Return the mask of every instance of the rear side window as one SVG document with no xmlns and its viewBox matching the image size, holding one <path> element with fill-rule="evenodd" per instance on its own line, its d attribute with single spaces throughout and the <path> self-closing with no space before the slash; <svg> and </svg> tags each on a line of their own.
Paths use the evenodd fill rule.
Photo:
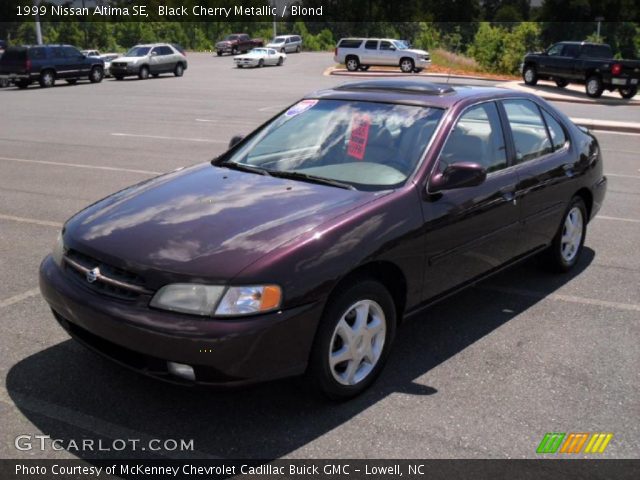
<svg viewBox="0 0 640 480">
<path fill-rule="evenodd" d="M 166 46 L 161 46 L 163 47 L 159 47 L 159 55 L 171 55 L 174 53 L 172 49 L 170 47 Z"/>
<path fill-rule="evenodd" d="M 34 47 L 36 48 L 31 48 L 29 51 L 29 58 L 33 60 L 38 60 L 47 58 L 46 57 L 46 52 L 45 48 L 41 47 Z"/>
<path fill-rule="evenodd" d="M 394 49 L 394 48 L 391 42 L 387 41 L 381 41 L 380 44 L 380 50 L 390 50 Z"/>
<path fill-rule="evenodd" d="M 580 49 L 578 45 L 568 44 L 564 46 L 563 51 L 563 56 L 571 57 L 575 57 L 578 56 Z"/>
<path fill-rule="evenodd" d="M 64 56 L 64 51 L 62 47 L 54 47 L 50 49 L 50 53 L 52 57 L 57 59 L 65 57 Z"/>
<path fill-rule="evenodd" d="M 374 50 L 378 49 L 377 48 L 378 42 L 375 40 L 368 40 L 365 44 L 365 49 Z"/>
<path fill-rule="evenodd" d="M 599 58 L 612 58 L 612 52 L 609 46 L 603 45 L 584 45 L 582 49 L 581 55 L 586 57 Z"/>
<path fill-rule="evenodd" d="M 558 150 L 564 146 L 567 140 L 565 132 L 560 123 L 553 117 L 543 109 L 542 110 L 543 116 L 548 128 L 550 137 L 551 137 L 551 142 L 554 150 Z"/>
<path fill-rule="evenodd" d="M 67 58 L 77 58 L 82 56 L 82 54 L 80 51 L 73 47 L 63 47 L 64 56 Z"/>
<path fill-rule="evenodd" d="M 343 39 L 338 46 L 341 48 L 359 48 L 362 43 L 362 40 L 350 39 Z"/>
<path fill-rule="evenodd" d="M 537 158 L 546 154 L 550 153 L 553 149 L 547 133 L 545 124 L 541 115 L 539 108 L 532 102 L 528 100 L 504 100 L 503 103 L 511 129 L 513 136 L 514 144 L 516 151 L 516 162 L 520 163 Z"/>
<path fill-rule="evenodd" d="M 458 162 L 472 162 L 480 164 L 488 173 L 502 169 L 507 166 L 507 158 L 504 137 L 497 108 L 493 101 L 469 108 L 460 118 L 440 154 L 439 168 L 442 173 L 450 164 Z"/>
</svg>

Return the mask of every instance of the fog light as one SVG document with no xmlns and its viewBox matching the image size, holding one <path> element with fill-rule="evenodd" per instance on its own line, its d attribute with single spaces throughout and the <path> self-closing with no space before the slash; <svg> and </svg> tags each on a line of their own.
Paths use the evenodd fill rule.
<svg viewBox="0 0 640 480">
<path fill-rule="evenodd" d="M 169 361 L 167 363 L 168 371 L 174 375 L 188 380 L 195 381 L 195 373 L 192 366 L 188 365 Z"/>
</svg>

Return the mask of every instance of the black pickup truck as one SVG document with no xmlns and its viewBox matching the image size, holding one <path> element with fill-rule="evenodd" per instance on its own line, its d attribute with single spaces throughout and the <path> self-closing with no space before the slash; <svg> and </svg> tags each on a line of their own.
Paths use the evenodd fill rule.
<svg viewBox="0 0 640 480">
<path fill-rule="evenodd" d="M 527 85 L 535 85 L 539 79 L 545 79 L 554 80 L 558 87 L 563 88 L 570 83 L 578 83 L 585 84 L 586 93 L 589 97 L 596 98 L 600 97 L 605 89 L 610 91 L 617 90 L 623 98 L 630 99 L 637 93 L 640 76 L 640 61 L 632 60 L 614 60 L 610 45 L 585 42 L 561 42 L 553 45 L 544 52 L 530 53 L 525 56 L 522 65 L 522 74 L 524 81 Z"/>
</svg>

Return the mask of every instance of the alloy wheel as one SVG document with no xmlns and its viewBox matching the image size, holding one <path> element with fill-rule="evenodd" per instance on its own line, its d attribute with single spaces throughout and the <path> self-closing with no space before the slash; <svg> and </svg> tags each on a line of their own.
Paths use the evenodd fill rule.
<svg viewBox="0 0 640 480">
<path fill-rule="evenodd" d="M 563 259 L 568 263 L 572 262 L 579 250 L 582 243 L 584 221 L 581 209 L 575 206 L 567 214 L 563 227 L 561 241 L 561 254 Z"/>
<path fill-rule="evenodd" d="M 383 310 L 379 304 L 371 300 L 361 300 L 349 307 L 335 327 L 330 344 L 329 357 L 329 364 L 332 375 L 337 382 L 343 385 L 355 385 L 366 379 L 373 370 L 381 358 L 385 342 L 387 329 L 386 318 Z"/>
</svg>

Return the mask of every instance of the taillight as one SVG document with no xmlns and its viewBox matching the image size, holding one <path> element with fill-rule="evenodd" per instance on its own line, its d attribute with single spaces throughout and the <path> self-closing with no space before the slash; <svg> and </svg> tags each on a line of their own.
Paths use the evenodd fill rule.
<svg viewBox="0 0 640 480">
<path fill-rule="evenodd" d="M 611 70 L 613 75 L 620 75 L 620 74 L 622 71 L 622 65 L 617 63 L 613 65 Z"/>
<path fill-rule="evenodd" d="M 31 70 L 31 60 L 29 59 L 28 58 L 25 62 L 25 71 L 27 71 L 27 72 Z"/>
</svg>

